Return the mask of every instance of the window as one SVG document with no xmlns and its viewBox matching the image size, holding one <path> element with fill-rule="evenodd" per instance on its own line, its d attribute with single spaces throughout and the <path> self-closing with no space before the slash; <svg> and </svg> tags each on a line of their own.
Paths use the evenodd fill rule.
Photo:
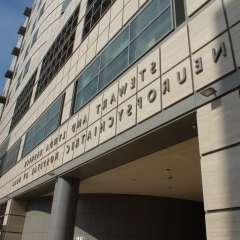
<svg viewBox="0 0 240 240">
<path fill-rule="evenodd" d="M 28 110 L 30 105 L 31 98 L 33 90 L 33 88 L 36 77 L 37 72 L 35 72 L 17 99 L 15 108 L 11 124 L 10 129 L 10 131 L 15 127 L 25 114 Z"/>
<path fill-rule="evenodd" d="M 172 27 L 171 12 L 171 11 L 170 7 L 165 10 L 163 14 L 161 15 L 155 20 L 131 43 L 130 48 L 130 62 L 134 62 L 135 60 L 141 56 L 148 50 L 156 44 L 163 36 L 167 34 Z"/>
<path fill-rule="evenodd" d="M 33 125 L 30 130 L 26 133 L 26 136 L 22 155 L 25 156 L 29 153 L 39 144 L 50 135 L 53 131 L 57 129 L 60 124 L 61 117 L 62 111 L 62 107 L 64 96 L 59 96 L 49 107 L 39 118 Z"/>
<path fill-rule="evenodd" d="M 145 7 L 144 11 L 140 12 L 133 21 L 130 26 L 130 29 L 131 39 L 135 39 L 150 23 L 166 9 L 170 6 L 170 1 L 168 0 L 162 0 L 156 1 L 158 0 L 152 0 L 152 2 Z"/>
<path fill-rule="evenodd" d="M 75 101 L 75 103 L 73 111 L 76 112 L 87 102 L 97 93 L 98 87 L 98 76 L 100 63 L 100 59 L 98 57 L 84 72 L 80 77 L 76 84 Z"/>
<path fill-rule="evenodd" d="M 99 81 L 99 90 L 100 90 L 107 86 L 109 82 L 110 82 L 125 69 L 128 65 L 128 50 L 127 48 L 119 54 L 114 60 L 101 71 Z"/>
<path fill-rule="evenodd" d="M 71 1 L 72 0 L 64 0 L 62 3 L 62 9 L 61 14 L 63 14 L 67 8 Z"/>
<path fill-rule="evenodd" d="M 102 54 L 101 57 L 101 68 L 102 68 L 107 64 L 117 57 L 129 44 L 129 28 L 126 28 L 114 41 L 110 44 Z"/>
<path fill-rule="evenodd" d="M 174 19 L 172 11 L 172 0 L 151 0 L 151 2 L 137 15 L 133 21 L 129 23 L 115 39 L 107 46 L 93 63 L 82 73 L 77 81 L 73 108 L 73 112 L 75 113 L 101 90 L 107 86 L 112 81 L 123 71 L 155 45 L 167 34 L 173 30 L 174 26 L 173 22 Z M 93 0 L 91 4 L 96 3 Z"/>
<path fill-rule="evenodd" d="M 52 80 L 57 73 L 66 62 L 71 55 L 72 55 L 75 37 L 77 23 L 78 21 L 79 6 L 74 12 L 50 48 L 45 56 L 43 60 L 36 92 L 36 98 L 40 95 Z"/>
<path fill-rule="evenodd" d="M 0 175 L 2 176 L 3 175 L 8 171 L 16 164 L 20 147 L 21 141 L 21 139 L 20 139 L 9 149 L 8 149 L 2 157 L 0 161 L 1 161 L 1 171 Z"/>
<path fill-rule="evenodd" d="M 88 0 L 87 8 L 86 13 L 84 25 L 83 35 L 82 37 L 83 39 L 89 34 L 91 30 L 101 18 L 105 13 L 111 6 L 116 0 Z"/>
</svg>

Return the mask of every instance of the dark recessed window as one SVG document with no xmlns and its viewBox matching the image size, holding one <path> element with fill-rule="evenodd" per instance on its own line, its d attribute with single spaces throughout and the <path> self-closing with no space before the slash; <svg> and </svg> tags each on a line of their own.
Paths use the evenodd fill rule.
<svg viewBox="0 0 240 240">
<path fill-rule="evenodd" d="M 24 157 L 25 156 L 29 153 L 39 144 L 50 135 L 53 131 L 57 129 L 60 124 L 62 112 L 62 107 L 64 98 L 64 94 L 63 96 L 58 97 L 49 107 L 38 119 L 33 125 L 30 130 L 26 133 L 25 143 L 24 144 L 22 156 Z"/>
<path fill-rule="evenodd" d="M 48 51 L 43 60 L 36 92 L 36 98 L 40 95 L 52 80 L 57 73 L 62 67 L 66 62 L 71 55 L 72 55 L 74 43 L 77 24 L 78 21 L 79 7 L 78 7 L 71 16 L 59 35 L 58 35 L 56 39 Z"/>
<path fill-rule="evenodd" d="M 28 110 L 29 108 L 33 90 L 34 84 L 36 77 L 37 72 L 35 72 L 27 84 L 24 88 L 21 93 L 17 99 L 15 108 L 11 124 L 10 130 L 12 130 L 22 118 Z"/>
<path fill-rule="evenodd" d="M 84 27 L 83 34 L 82 38 L 84 39 L 90 32 L 91 30 L 105 13 L 116 0 L 88 0 L 87 8 L 86 13 Z"/>
</svg>

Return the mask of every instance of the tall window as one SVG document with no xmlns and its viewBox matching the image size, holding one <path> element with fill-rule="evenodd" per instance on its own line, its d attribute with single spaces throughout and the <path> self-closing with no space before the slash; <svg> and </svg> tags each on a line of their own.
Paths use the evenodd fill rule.
<svg viewBox="0 0 240 240">
<path fill-rule="evenodd" d="M 31 98 L 32 96 L 33 88 L 35 81 L 37 72 L 35 72 L 27 84 L 24 88 L 21 93 L 17 99 L 15 108 L 11 124 L 10 129 L 11 130 L 15 127 L 25 114 L 28 110 L 30 105 Z"/>
<path fill-rule="evenodd" d="M 61 117 L 62 111 L 62 107 L 64 96 L 59 96 L 49 107 L 39 118 L 33 125 L 26 135 L 23 151 L 22 155 L 25 156 L 29 153 L 39 144 L 45 139 L 56 129 L 57 129 L 60 124 Z"/>
<path fill-rule="evenodd" d="M 62 67 L 66 62 L 71 55 L 72 55 L 75 37 L 77 23 L 78 21 L 79 6 L 74 12 L 50 48 L 44 58 L 43 61 L 40 73 L 40 75 L 37 87 L 36 96 L 37 97 L 40 95 L 52 80 L 57 73 Z"/>
<path fill-rule="evenodd" d="M 88 0 L 87 9 L 85 19 L 83 34 L 83 39 L 89 34 L 91 30 L 110 7 L 116 0 Z"/>
</svg>

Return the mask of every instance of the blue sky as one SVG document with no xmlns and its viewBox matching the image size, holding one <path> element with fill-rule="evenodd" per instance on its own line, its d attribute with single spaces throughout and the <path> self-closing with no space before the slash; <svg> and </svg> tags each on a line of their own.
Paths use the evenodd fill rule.
<svg viewBox="0 0 240 240">
<path fill-rule="evenodd" d="M 27 6 L 32 6 L 33 0 L 0 0 L 0 93 L 2 93 L 2 91 L 4 83 L 4 75 L 10 64 L 11 60 L 11 52 L 12 48 L 16 45 L 17 39 L 17 33 L 18 27 L 22 25 L 25 19 L 25 15 L 24 17 L 22 13 L 24 10 L 26 5 Z"/>
</svg>

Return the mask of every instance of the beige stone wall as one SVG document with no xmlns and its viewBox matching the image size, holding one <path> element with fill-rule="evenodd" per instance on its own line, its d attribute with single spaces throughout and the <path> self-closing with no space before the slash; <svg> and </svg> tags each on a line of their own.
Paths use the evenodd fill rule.
<svg viewBox="0 0 240 240">
<path fill-rule="evenodd" d="M 86 64 L 87 53 L 93 43 L 98 42 L 102 31 L 110 31 L 111 19 L 117 17 L 119 13 L 130 18 L 146 1 L 140 1 L 137 7 L 130 1 L 120 4 L 120 0 L 117 0 L 98 24 L 98 31 L 93 30 L 88 37 L 87 43 L 75 43 L 76 51 L 73 55 L 40 97 L 35 102 L 11 134 L 9 148 L 19 137 L 24 136 L 26 131 L 40 115 L 62 91 L 66 92 L 62 118 L 62 126 L 23 159 L 18 158 L 19 163 L 0 179 L 0 198 L 16 190 L 90 150 L 168 108 L 189 96 L 236 70 L 234 62 L 239 59 L 239 40 L 240 32 L 236 10 L 240 6 L 236 3 L 232 4 L 227 1 L 223 5 L 221 0 L 203 1 L 197 1 L 187 1 L 187 9 L 193 9 L 188 22 L 171 34 L 150 52 L 125 72 L 86 106 L 76 114 L 70 117 L 75 78 Z M 199 126 L 199 129 L 208 127 L 208 132 L 217 132 L 209 136 L 200 135 L 200 147 L 203 152 L 209 151 L 217 145 L 223 145 L 227 138 L 238 138 L 238 130 L 231 134 L 220 137 L 221 133 L 217 128 L 221 128 L 221 124 L 209 124 L 215 117 L 209 111 L 209 104 L 198 112 L 198 117 L 207 126 Z M 13 108 L 9 106 L 5 111 L 9 111 L 0 123 L 1 142 L 9 129 L 6 126 L 11 118 Z M 64 24 L 76 6 L 77 1 L 73 1 L 68 10 L 61 20 L 61 24 Z M 229 117 L 228 111 L 238 103 L 234 100 L 224 100 L 224 105 L 227 109 L 225 117 Z M 73 126 L 85 118 L 87 119 L 84 124 L 73 131 Z M 61 140 L 46 150 L 49 145 L 61 136 Z M 81 7 L 79 21 L 83 18 L 84 3 Z M 231 21 L 235 24 L 228 31 L 227 23 Z M 204 137 L 212 143 L 208 144 L 204 143 Z M 124 6 L 131 4 L 131 11 Z M 227 19 L 223 11 L 225 6 Z M 83 26 L 79 24 L 77 32 Z M 214 136 L 219 139 L 216 144 Z M 114 96 L 115 101 L 110 100 Z M 235 51 L 232 54 L 232 47 Z M 25 165 L 26 161 L 30 164 Z"/>
<path fill-rule="evenodd" d="M 240 174 L 239 176 L 240 162 L 239 156 L 240 154 L 240 137 L 239 126 L 240 114 L 239 110 L 240 98 L 239 91 L 235 91 L 201 108 L 197 112 L 198 128 L 201 159 L 202 181 L 203 185 L 204 201 L 205 208 L 208 240 L 219 240 L 235 240 L 239 239 L 240 233 L 240 214 L 238 209 L 240 205 L 240 196 L 239 192 L 240 184 Z"/>
</svg>

